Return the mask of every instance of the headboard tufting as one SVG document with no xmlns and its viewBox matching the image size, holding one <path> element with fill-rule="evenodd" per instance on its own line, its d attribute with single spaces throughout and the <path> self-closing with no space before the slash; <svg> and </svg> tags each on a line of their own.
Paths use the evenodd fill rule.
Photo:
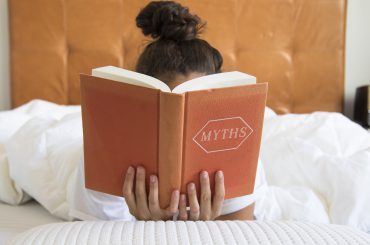
<svg viewBox="0 0 370 245">
<path fill-rule="evenodd" d="M 342 111 L 343 104 L 345 20 L 346 14 L 346 0 L 193 0 L 180 2 L 208 22 L 207 28 L 202 36 L 222 52 L 224 59 L 224 71 L 239 70 L 256 76 L 259 82 L 269 82 L 268 105 L 280 113 L 302 113 L 320 110 L 333 111 Z M 76 104 L 80 103 L 79 80 L 79 73 L 89 73 L 92 67 L 112 65 L 133 69 L 139 53 L 148 41 L 135 26 L 135 18 L 138 12 L 148 1 L 136 0 L 14 0 L 9 1 L 11 37 L 11 65 L 12 103 L 14 107 L 37 97 L 62 104 Z"/>
</svg>

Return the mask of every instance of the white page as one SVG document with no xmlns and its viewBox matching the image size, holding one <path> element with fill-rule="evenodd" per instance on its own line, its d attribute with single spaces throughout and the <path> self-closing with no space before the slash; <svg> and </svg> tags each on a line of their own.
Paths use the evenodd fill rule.
<svg viewBox="0 0 370 245">
<path fill-rule="evenodd" d="M 208 75 L 196 78 L 185 82 L 179 85 L 172 90 L 173 93 L 181 94 L 190 91 L 204 90 L 214 88 L 218 88 L 238 86 L 244 85 L 255 84 L 256 82 L 256 77 L 240 72 L 234 71 L 232 72 L 227 72 Z M 153 77 L 143 74 L 120 68 L 112 66 L 106 66 L 104 67 L 96 68 L 92 70 L 92 76 L 108 79 L 133 85 L 145 87 L 150 88 L 159 89 L 164 92 L 171 92 L 171 91 L 167 84 Z"/>
<path fill-rule="evenodd" d="M 147 75 L 116 67 L 112 66 L 103 67 L 92 69 L 92 76 L 108 79 L 129 84 L 134 85 L 150 88 L 159 89 L 164 92 L 171 92 L 170 88 L 166 84 L 159 80 L 153 77 Z"/>
<path fill-rule="evenodd" d="M 227 72 L 208 75 L 196 78 L 183 83 L 174 88 L 171 92 L 179 94 L 189 91 L 205 90 L 207 89 L 216 88 L 231 87 L 245 85 L 255 84 L 257 79 L 253 76 L 237 71 Z"/>
</svg>

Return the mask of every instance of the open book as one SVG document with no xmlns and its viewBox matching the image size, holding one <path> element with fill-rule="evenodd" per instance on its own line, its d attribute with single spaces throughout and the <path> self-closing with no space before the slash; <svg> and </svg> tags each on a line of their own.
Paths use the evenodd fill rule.
<svg viewBox="0 0 370 245">
<path fill-rule="evenodd" d="M 255 77 L 239 72 L 228 72 L 209 75 L 190 80 L 179 85 L 172 90 L 164 83 L 153 77 L 111 66 L 92 69 L 92 76 L 81 74 L 81 99 L 84 139 L 85 183 L 87 188 L 115 195 L 122 195 L 122 186 L 126 170 L 130 166 L 144 166 L 148 175 L 155 174 L 159 177 L 159 196 L 161 207 L 165 207 L 169 204 L 171 194 L 174 189 L 180 189 L 181 193 L 186 193 L 186 185 L 190 182 L 195 182 L 199 189 L 199 173 L 204 170 L 209 171 L 212 187 L 214 173 L 219 170 L 223 170 L 225 178 L 226 199 L 249 194 L 253 191 L 260 146 L 267 91 L 267 83 L 256 84 Z"/>
</svg>

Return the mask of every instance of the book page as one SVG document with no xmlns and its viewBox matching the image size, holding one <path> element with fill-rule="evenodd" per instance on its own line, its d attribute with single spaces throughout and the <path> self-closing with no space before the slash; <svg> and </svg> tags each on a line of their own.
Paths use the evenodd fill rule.
<svg viewBox="0 0 370 245">
<path fill-rule="evenodd" d="M 153 77 L 143 74 L 128 70 L 112 66 L 103 67 L 92 69 L 92 76 L 108 79 L 129 84 L 149 88 L 158 89 L 164 92 L 171 92 L 170 88 L 166 84 L 159 80 Z"/>
<path fill-rule="evenodd" d="M 207 89 L 216 88 L 231 87 L 244 85 L 255 84 L 256 82 L 256 77 L 240 72 L 235 71 L 231 72 L 227 72 L 208 75 L 193 79 L 183 83 L 174 88 L 171 92 L 179 94 L 189 91 L 205 90 Z"/>
</svg>

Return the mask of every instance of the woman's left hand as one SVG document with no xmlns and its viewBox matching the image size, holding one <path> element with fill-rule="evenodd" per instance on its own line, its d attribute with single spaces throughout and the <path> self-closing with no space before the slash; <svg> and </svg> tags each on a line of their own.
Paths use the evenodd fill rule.
<svg viewBox="0 0 370 245">
<path fill-rule="evenodd" d="M 180 199 L 178 220 L 213 220 L 220 216 L 225 195 L 224 180 L 223 172 L 221 171 L 216 172 L 215 177 L 215 192 L 212 197 L 208 172 L 202 171 L 200 174 L 200 186 L 201 190 L 200 199 L 200 203 L 198 202 L 195 184 L 190 182 L 187 187 L 187 198 L 185 194 L 181 194 Z M 189 200 L 189 204 L 190 208 L 189 213 L 186 209 L 187 205 L 187 199 Z"/>
</svg>

